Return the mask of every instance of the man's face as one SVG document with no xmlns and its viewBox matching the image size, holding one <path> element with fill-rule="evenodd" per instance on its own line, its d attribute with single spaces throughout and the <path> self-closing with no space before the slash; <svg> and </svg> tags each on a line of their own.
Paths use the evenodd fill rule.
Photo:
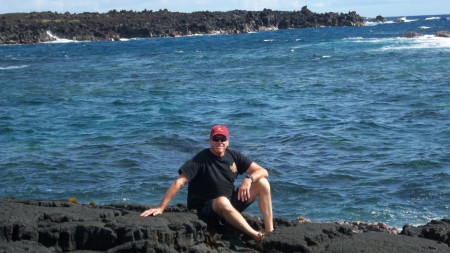
<svg viewBox="0 0 450 253">
<path fill-rule="evenodd" d="M 225 151 L 229 144 L 229 139 L 222 135 L 219 134 L 214 136 L 209 139 L 210 147 L 211 152 L 217 156 L 223 156 L 225 153 Z"/>
</svg>

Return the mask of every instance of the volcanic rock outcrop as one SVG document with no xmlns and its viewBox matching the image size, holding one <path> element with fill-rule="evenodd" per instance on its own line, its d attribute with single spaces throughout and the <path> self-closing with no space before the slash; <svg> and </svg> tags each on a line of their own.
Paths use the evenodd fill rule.
<svg viewBox="0 0 450 253">
<path fill-rule="evenodd" d="M 98 206 L 78 204 L 65 201 L 45 201 L 0 199 L 0 253 L 9 252 L 98 252 L 259 252 L 326 252 L 330 253 L 375 252 L 394 253 L 434 252 L 439 253 L 450 252 L 450 220 L 433 221 L 426 225 L 417 227 L 405 226 L 400 235 L 380 223 L 318 223 L 291 221 L 283 219 L 274 219 L 275 231 L 264 240 L 261 248 L 247 236 L 226 225 L 209 225 L 199 219 L 195 213 L 188 211 L 184 205 L 171 206 L 160 216 L 143 218 L 138 214 L 150 207 L 142 205 L 108 205 Z M 258 217 L 247 215 L 244 216 L 255 229 L 263 230 L 263 223 Z"/>
<path fill-rule="evenodd" d="M 196 34 L 212 34 L 216 33 L 229 34 L 245 33 L 259 31 L 282 29 L 328 26 L 364 26 L 364 19 L 354 12 L 350 12 L 346 14 L 330 13 L 319 14 L 311 12 L 306 6 L 299 11 L 274 11 L 267 9 L 260 11 L 247 11 L 237 10 L 225 12 L 211 12 L 207 11 L 188 13 L 170 12 L 166 9 L 157 11 L 145 10 L 141 12 L 112 10 L 106 13 L 88 13 L 72 14 L 67 12 L 63 14 L 46 12 L 0 14 L 0 44 L 28 44 L 52 41 L 58 38 L 79 41 L 117 40 L 123 38 L 135 38 L 181 36 Z"/>
</svg>

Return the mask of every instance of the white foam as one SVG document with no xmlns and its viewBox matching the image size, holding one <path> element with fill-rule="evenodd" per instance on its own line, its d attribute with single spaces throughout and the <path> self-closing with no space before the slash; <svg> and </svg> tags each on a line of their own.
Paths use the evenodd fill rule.
<svg viewBox="0 0 450 253">
<path fill-rule="evenodd" d="M 207 34 L 193 33 L 195 34 L 186 35 L 186 37 L 200 37 L 208 35 Z"/>
<path fill-rule="evenodd" d="M 417 19 L 409 19 L 405 17 L 402 17 L 397 19 L 393 22 L 401 23 L 406 22 L 404 23 L 410 22 L 414 22 L 419 20 Z"/>
<path fill-rule="evenodd" d="M 415 38 L 395 38 L 396 41 L 390 45 L 385 46 L 380 49 L 384 51 L 389 50 L 396 50 L 419 49 L 450 49 L 450 39 L 446 38 L 438 37 L 434 35 L 425 35 Z"/>
<path fill-rule="evenodd" d="M 417 28 L 421 29 L 429 29 L 432 27 L 424 26 L 421 26 Z"/>
<path fill-rule="evenodd" d="M 349 38 L 344 38 L 344 40 L 355 41 L 361 41 L 365 39 L 362 37 L 347 37 Z"/>
<path fill-rule="evenodd" d="M 6 70 L 19 69 L 29 67 L 29 65 L 17 65 L 15 66 L 10 66 L 4 67 L 0 67 L 0 70 Z"/>
<path fill-rule="evenodd" d="M 382 22 L 374 22 L 366 21 L 365 24 L 367 26 L 374 26 L 379 24 Z"/>
<path fill-rule="evenodd" d="M 373 38 L 351 37 L 343 39 L 348 42 L 355 43 L 363 43 L 379 45 L 381 47 L 374 50 L 377 51 L 400 50 L 413 49 L 450 49 L 450 39 L 433 35 L 423 35 L 423 36 L 412 38 L 399 37 L 393 38 Z"/>
<path fill-rule="evenodd" d="M 442 18 L 440 17 L 427 17 L 429 18 L 425 18 L 425 20 L 439 20 Z"/>
<path fill-rule="evenodd" d="M 376 22 L 366 21 L 365 24 L 367 26 L 373 26 L 387 24 L 393 24 L 397 22 L 392 21 L 380 22 Z"/>
<path fill-rule="evenodd" d="M 47 35 L 53 39 L 54 39 L 54 41 L 44 42 L 45 43 L 66 43 L 75 42 L 77 41 L 67 39 L 63 39 L 58 37 L 55 35 L 50 32 L 52 31 L 46 31 Z"/>
<path fill-rule="evenodd" d="M 383 43 L 383 44 L 388 42 L 394 40 L 393 38 L 372 38 L 354 37 L 349 37 L 342 40 L 347 41 L 354 43 L 365 43 L 378 44 Z"/>
<path fill-rule="evenodd" d="M 348 38 L 345 40 L 348 40 L 352 42 L 356 42 L 371 43 L 384 43 L 389 42 L 394 40 L 394 38 L 368 38 L 354 39 L 352 40 Z"/>
</svg>

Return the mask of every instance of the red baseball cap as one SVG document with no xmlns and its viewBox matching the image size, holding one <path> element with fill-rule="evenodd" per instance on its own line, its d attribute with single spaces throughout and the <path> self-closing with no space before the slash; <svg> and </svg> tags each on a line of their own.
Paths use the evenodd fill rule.
<svg viewBox="0 0 450 253">
<path fill-rule="evenodd" d="M 216 125 L 211 128 L 210 138 L 216 135 L 223 135 L 228 138 L 229 138 L 229 135 L 227 127 L 222 125 Z"/>
</svg>

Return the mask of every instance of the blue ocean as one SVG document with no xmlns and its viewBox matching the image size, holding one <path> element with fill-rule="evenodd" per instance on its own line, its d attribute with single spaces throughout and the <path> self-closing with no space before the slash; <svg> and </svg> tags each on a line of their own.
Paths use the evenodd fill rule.
<svg viewBox="0 0 450 253">
<path fill-rule="evenodd" d="M 450 31 L 450 15 L 406 17 L 405 22 L 369 23 L 363 27 L 328 27 L 284 30 L 232 35 L 210 35 L 168 38 L 133 39 L 111 42 L 74 42 L 62 40 L 49 44 L 0 46 L 0 198 L 63 200 L 73 197 L 86 204 L 93 200 L 96 204 L 125 203 L 158 205 L 166 189 L 178 175 L 179 167 L 199 151 L 208 147 L 209 128 L 214 124 L 226 124 L 229 128 L 231 137 L 230 148 L 240 151 L 269 171 L 272 190 L 274 217 L 295 220 L 299 215 L 315 222 L 330 221 L 354 221 L 383 222 L 400 228 L 405 224 L 423 224 L 433 219 L 450 218 L 450 38 L 435 37 L 437 31 Z M 186 203 L 187 188 L 183 188 L 170 204 Z M 407 38 L 401 36 L 409 32 L 421 33 L 421 37 Z M 256 203 L 247 212 L 259 215 Z"/>
</svg>

